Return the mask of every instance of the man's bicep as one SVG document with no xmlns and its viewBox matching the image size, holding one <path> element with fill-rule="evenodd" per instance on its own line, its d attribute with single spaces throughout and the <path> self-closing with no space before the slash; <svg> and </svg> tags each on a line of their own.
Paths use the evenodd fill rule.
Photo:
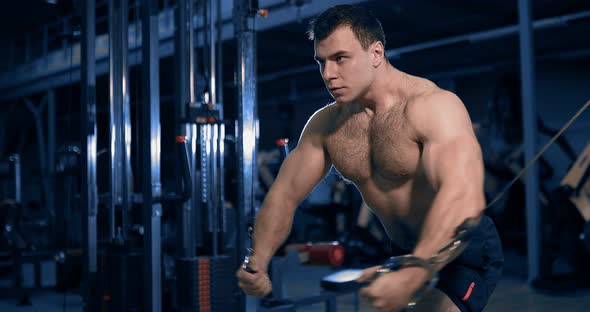
<svg viewBox="0 0 590 312">
<path fill-rule="evenodd" d="M 453 183 L 462 187 L 476 190 L 481 188 L 483 191 L 483 179 L 484 175 L 482 154 L 479 144 L 474 136 L 466 134 L 441 141 L 431 141 L 425 144 L 423 158 L 424 166 L 426 173 L 432 184 L 439 188 L 444 183 Z"/>
<path fill-rule="evenodd" d="M 469 115 L 462 101 L 455 95 L 449 92 L 440 92 L 414 105 L 409 112 L 409 116 L 416 130 L 418 139 L 424 146 L 423 161 L 427 175 L 433 180 L 434 184 L 439 185 L 445 177 L 452 177 L 458 179 L 459 174 L 467 178 L 474 179 L 483 174 L 483 165 L 480 147 L 474 132 Z"/>
<path fill-rule="evenodd" d="M 326 174 L 330 167 L 330 163 L 327 156 L 322 148 L 301 141 L 299 146 L 286 158 L 281 168 L 271 191 L 280 194 L 285 200 L 289 200 L 296 205 L 308 195 L 315 186 Z"/>
</svg>

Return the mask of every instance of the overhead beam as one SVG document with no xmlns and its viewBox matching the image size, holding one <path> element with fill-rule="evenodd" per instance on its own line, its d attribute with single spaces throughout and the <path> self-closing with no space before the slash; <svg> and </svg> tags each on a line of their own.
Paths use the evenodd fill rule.
<svg viewBox="0 0 590 312">
<path fill-rule="evenodd" d="M 41 58 L 0 74 L 0 103 L 47 89 L 59 87 L 71 83 L 79 81 L 80 51 L 80 43 L 75 43 L 60 50 L 48 53 L 46 58 Z M 257 32 L 288 24 L 317 15 L 327 8 L 342 3 L 338 0 L 316 0 L 298 7 L 285 0 L 269 0 L 260 2 L 260 8 L 273 7 L 268 17 L 256 19 Z M 173 8 L 158 13 L 159 53 L 161 58 L 172 56 L 174 52 L 174 19 Z M 137 24 L 129 25 L 129 66 L 141 64 L 141 41 L 135 32 L 139 31 Z M 108 34 L 97 36 L 95 41 L 96 51 L 96 72 L 97 76 L 107 73 L 108 67 L 100 66 L 101 62 L 108 58 Z M 221 40 L 235 39 L 232 11 L 225 8 L 222 12 L 222 20 Z M 203 34 L 207 31 L 201 21 L 194 26 L 198 32 L 194 43 L 199 46 L 203 46 L 204 40 Z M 350 4 L 366 2 L 369 0 L 350 0 Z M 72 49 L 71 58 L 66 51 Z"/>
</svg>

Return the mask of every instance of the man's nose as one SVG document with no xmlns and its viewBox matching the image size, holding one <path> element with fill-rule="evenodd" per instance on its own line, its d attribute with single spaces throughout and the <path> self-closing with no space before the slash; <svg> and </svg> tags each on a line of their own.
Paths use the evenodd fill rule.
<svg viewBox="0 0 590 312">
<path fill-rule="evenodd" d="M 322 73 L 324 81 L 329 81 L 337 77 L 336 76 L 337 71 L 335 66 L 332 62 L 326 61 L 323 68 L 323 73 Z"/>
</svg>

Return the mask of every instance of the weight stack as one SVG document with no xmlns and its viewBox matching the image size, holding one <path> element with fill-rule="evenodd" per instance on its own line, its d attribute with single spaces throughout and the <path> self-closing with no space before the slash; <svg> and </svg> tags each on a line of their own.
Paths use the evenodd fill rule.
<svg viewBox="0 0 590 312">
<path fill-rule="evenodd" d="M 142 311 L 143 299 L 143 255 L 140 251 L 126 250 L 122 247 L 112 247 L 105 253 L 101 255 L 99 265 L 99 280 L 100 288 L 99 297 L 101 310 L 106 311 Z"/>
<path fill-rule="evenodd" d="M 230 256 L 202 256 L 204 257 L 186 258 L 181 258 L 176 260 L 177 283 L 177 300 L 178 308 L 182 311 L 209 312 L 234 312 L 237 308 L 237 304 L 234 293 L 235 292 L 236 282 L 234 275 L 235 268 L 232 260 Z"/>
</svg>

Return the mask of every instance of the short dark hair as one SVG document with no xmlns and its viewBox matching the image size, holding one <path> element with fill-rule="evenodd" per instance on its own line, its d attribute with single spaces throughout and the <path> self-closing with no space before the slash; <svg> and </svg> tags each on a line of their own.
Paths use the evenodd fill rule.
<svg viewBox="0 0 590 312">
<path fill-rule="evenodd" d="M 336 29 L 342 26 L 349 26 L 359 41 L 364 50 L 368 49 L 369 45 L 380 40 L 385 47 L 385 35 L 380 21 L 366 8 L 360 6 L 348 5 L 338 5 L 328 9 L 322 13 L 310 23 L 310 27 L 308 31 L 309 39 L 312 40 L 320 41 L 326 38 Z"/>
</svg>

